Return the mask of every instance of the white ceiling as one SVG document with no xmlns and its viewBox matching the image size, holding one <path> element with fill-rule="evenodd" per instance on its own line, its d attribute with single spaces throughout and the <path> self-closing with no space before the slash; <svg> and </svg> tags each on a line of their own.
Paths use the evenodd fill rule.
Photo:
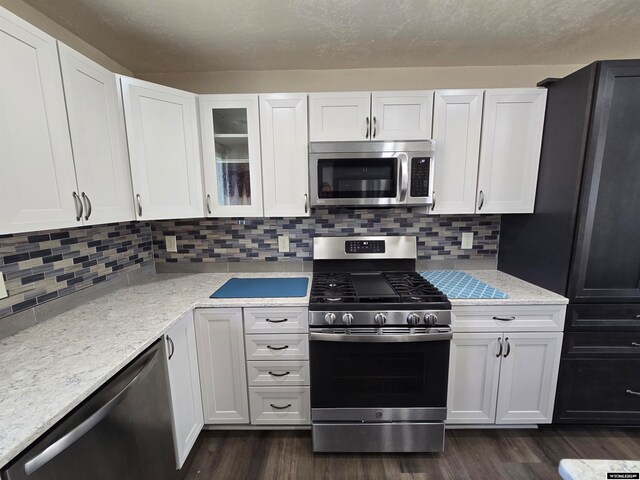
<svg viewBox="0 0 640 480">
<path fill-rule="evenodd" d="M 426 66 L 585 64 L 595 59 L 640 57 L 640 0 L 24 0 L 135 73 L 234 70 L 311 69 Z"/>
</svg>

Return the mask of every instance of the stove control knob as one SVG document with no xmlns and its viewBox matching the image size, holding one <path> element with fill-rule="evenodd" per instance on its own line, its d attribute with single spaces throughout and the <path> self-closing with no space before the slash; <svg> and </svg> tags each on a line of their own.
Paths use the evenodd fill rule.
<svg viewBox="0 0 640 480">
<path fill-rule="evenodd" d="M 407 319 L 406 320 L 408 324 L 412 326 L 416 326 L 418 325 L 420 321 L 420 317 L 418 314 L 414 313 L 410 313 L 407 317 Z"/>
<path fill-rule="evenodd" d="M 342 320 L 345 325 L 349 326 L 352 324 L 353 320 L 353 315 L 349 313 L 346 313 L 342 316 Z"/>
<path fill-rule="evenodd" d="M 334 324 L 336 319 L 336 315 L 333 313 L 327 313 L 325 316 L 325 322 L 330 325 L 332 325 Z"/>
<path fill-rule="evenodd" d="M 437 322 L 438 318 L 436 314 L 430 313 L 429 314 L 425 314 L 424 319 L 426 325 L 429 326 L 435 326 Z"/>
<path fill-rule="evenodd" d="M 387 319 L 386 315 L 382 313 L 377 313 L 374 318 L 376 324 L 380 326 L 384 325 L 386 323 Z"/>
</svg>

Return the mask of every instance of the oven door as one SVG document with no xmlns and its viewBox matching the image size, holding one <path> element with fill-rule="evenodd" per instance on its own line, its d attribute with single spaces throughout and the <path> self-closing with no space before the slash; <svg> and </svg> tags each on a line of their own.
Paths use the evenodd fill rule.
<svg viewBox="0 0 640 480">
<path fill-rule="evenodd" d="M 379 206 L 386 206 L 406 203 L 409 181 L 409 167 L 407 154 L 402 152 L 332 153 L 324 153 L 310 154 L 310 180 L 311 206 L 356 206 L 360 205 Z"/>
<path fill-rule="evenodd" d="M 373 334 L 362 334 L 353 329 L 341 332 L 336 329 L 326 333 L 311 332 L 310 337 L 310 354 L 312 418 L 314 422 L 348 422 L 352 421 L 373 422 L 442 421 L 446 418 L 447 391 L 451 332 L 447 329 L 438 329 L 440 333 L 414 334 L 382 333 L 382 328 Z"/>
</svg>

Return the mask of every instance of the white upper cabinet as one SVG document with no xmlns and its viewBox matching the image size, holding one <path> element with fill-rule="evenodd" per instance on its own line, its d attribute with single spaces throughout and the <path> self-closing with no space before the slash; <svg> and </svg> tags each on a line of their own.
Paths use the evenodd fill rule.
<svg viewBox="0 0 640 480">
<path fill-rule="evenodd" d="M 196 95 L 186 92 L 127 77 L 121 77 L 122 89 L 133 186 L 136 216 L 141 220 L 187 218 L 204 216 L 200 155 L 197 118 Z"/>
<path fill-rule="evenodd" d="M 265 217 L 294 217 L 309 216 L 308 177 L 307 94 L 271 94 L 260 96 L 260 121 L 262 156 L 262 166 L 264 213 Z"/>
<path fill-rule="evenodd" d="M 370 110 L 371 98 L 371 92 L 333 92 L 331 93 L 313 93 L 309 95 L 309 119 L 310 141 L 365 141 L 370 138 L 371 126 Z"/>
<path fill-rule="evenodd" d="M 478 183 L 477 206 L 477 213 L 532 213 L 534 208 L 547 90 L 540 88 L 526 88 L 522 89 L 500 89 L 486 90 Z"/>
<path fill-rule="evenodd" d="M 25 22 L 5 9 L 0 9 L 0 234 L 55 228 L 68 227 L 81 224 L 76 183 L 56 42 L 53 38 Z"/>
<path fill-rule="evenodd" d="M 130 220 L 134 219 L 129 162 L 124 129 L 124 119 L 120 104 L 116 75 L 63 44 L 58 43 L 73 152 L 79 192 L 84 206 L 83 224 L 89 225 Z"/>
<path fill-rule="evenodd" d="M 200 95 L 199 103 L 205 185 L 205 200 L 207 215 L 215 217 L 261 217 L 263 213 L 260 140 L 260 131 L 257 95 Z M 281 172 L 282 176 L 290 172 Z"/>
<path fill-rule="evenodd" d="M 193 311 L 190 311 L 171 327 L 165 336 L 167 347 L 167 367 L 169 380 L 173 422 L 174 445 L 175 449 L 177 469 L 182 467 L 204 424 L 203 410 L 201 392 Z"/>
<path fill-rule="evenodd" d="M 396 92 L 372 92 L 371 140 L 399 141 L 414 140 L 426 140 L 431 138 L 432 130 L 433 91 L 398 91 Z"/>
<path fill-rule="evenodd" d="M 435 156 L 434 201 L 430 212 L 437 214 L 475 214 L 476 202 L 476 191 L 480 150 L 480 140 L 482 120 L 483 90 L 443 90 L 435 92 L 433 136 L 436 150 Z"/>
</svg>

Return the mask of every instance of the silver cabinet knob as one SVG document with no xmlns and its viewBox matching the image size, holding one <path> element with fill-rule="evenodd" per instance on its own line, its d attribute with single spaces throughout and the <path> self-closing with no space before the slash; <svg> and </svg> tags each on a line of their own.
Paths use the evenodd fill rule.
<svg viewBox="0 0 640 480">
<path fill-rule="evenodd" d="M 376 324 L 380 326 L 384 325 L 386 322 L 387 318 L 385 314 L 381 313 L 377 313 L 374 318 Z"/>
<path fill-rule="evenodd" d="M 349 313 L 346 313 L 342 316 L 342 320 L 345 325 L 349 326 L 352 324 L 353 320 L 353 315 Z"/>
<path fill-rule="evenodd" d="M 430 313 L 429 314 L 425 314 L 424 320 L 426 325 L 429 326 L 435 326 L 437 323 L 438 318 L 436 314 Z"/>
<path fill-rule="evenodd" d="M 333 313 L 327 313 L 325 316 L 325 322 L 330 325 L 333 325 L 336 319 L 336 315 Z"/>
<path fill-rule="evenodd" d="M 414 313 L 410 313 L 407 317 L 406 321 L 407 321 L 408 324 L 412 326 L 416 326 L 418 325 L 420 321 L 420 317 L 419 315 Z"/>
</svg>

